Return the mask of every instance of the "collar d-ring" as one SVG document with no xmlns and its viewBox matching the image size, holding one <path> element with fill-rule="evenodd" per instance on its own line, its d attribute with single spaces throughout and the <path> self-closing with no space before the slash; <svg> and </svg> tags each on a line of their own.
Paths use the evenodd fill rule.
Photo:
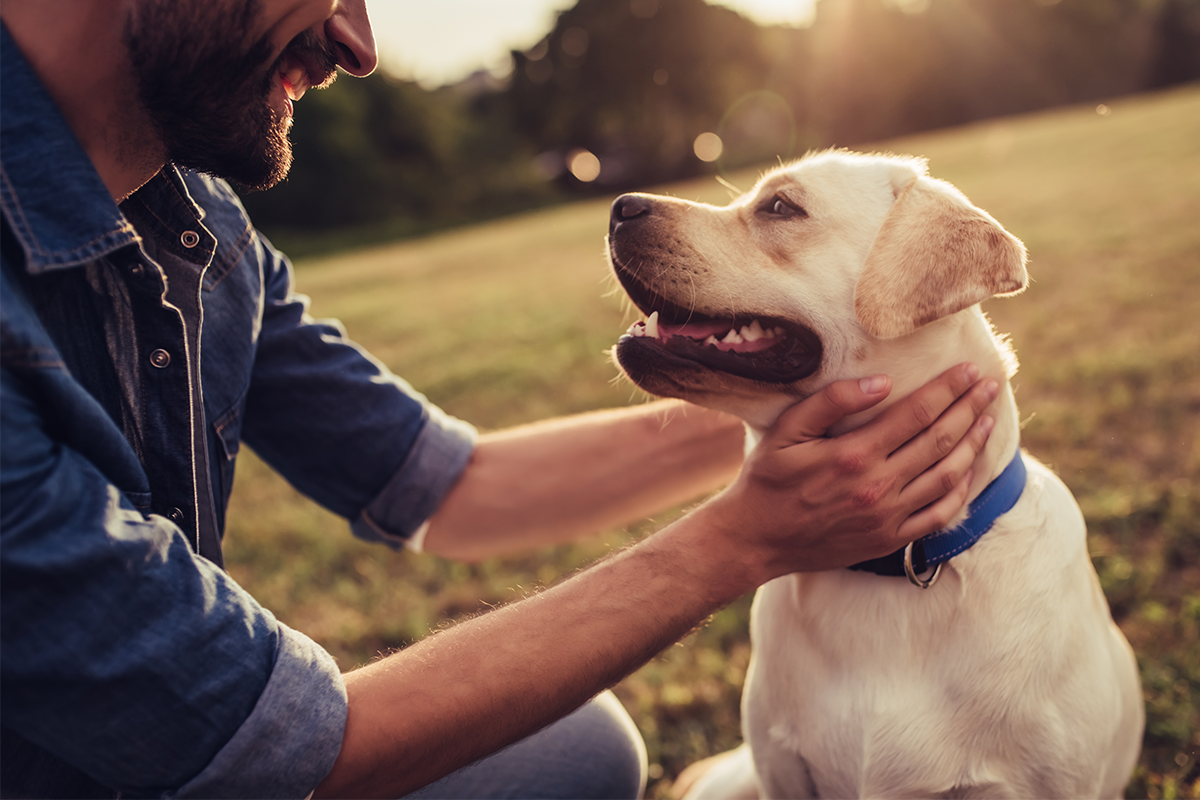
<svg viewBox="0 0 1200 800">
<path fill-rule="evenodd" d="M 923 579 L 916 575 L 913 567 L 912 558 L 913 549 L 915 542 L 911 542 L 904 549 L 903 560 L 905 573 L 912 584 L 922 589 L 928 589 L 936 582 L 940 574 L 943 562 L 939 562 L 933 567 L 933 571 L 927 580 Z"/>
</svg>

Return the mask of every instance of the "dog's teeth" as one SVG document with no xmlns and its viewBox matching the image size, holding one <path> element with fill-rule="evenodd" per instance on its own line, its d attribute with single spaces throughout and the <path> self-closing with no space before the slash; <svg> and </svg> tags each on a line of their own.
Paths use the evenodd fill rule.
<svg viewBox="0 0 1200 800">
<path fill-rule="evenodd" d="M 759 321 L 755 320 L 750 325 L 742 328 L 740 332 L 741 336 L 748 342 L 753 342 L 763 338 L 769 338 L 770 335 L 763 329 Z"/>
<path fill-rule="evenodd" d="M 737 344 L 744 343 L 744 339 L 740 336 L 736 330 L 731 329 L 721 341 L 726 344 Z"/>
<path fill-rule="evenodd" d="M 645 335 L 652 338 L 659 338 L 658 321 L 658 312 L 654 311 L 647 319 L 645 325 Z"/>
<path fill-rule="evenodd" d="M 771 336 L 782 336 L 784 333 L 784 329 L 781 327 L 777 327 L 771 330 Z"/>
<path fill-rule="evenodd" d="M 716 346 L 719 342 L 714 335 L 710 335 L 704 340 L 703 344 Z"/>
</svg>

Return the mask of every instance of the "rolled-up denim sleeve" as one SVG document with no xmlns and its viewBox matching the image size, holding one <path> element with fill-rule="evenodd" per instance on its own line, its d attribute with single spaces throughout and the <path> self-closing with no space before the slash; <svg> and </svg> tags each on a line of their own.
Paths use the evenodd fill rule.
<svg viewBox="0 0 1200 800">
<path fill-rule="evenodd" d="M 308 312 L 309 299 L 294 292 L 291 264 L 260 238 L 265 268 L 266 301 L 242 435 L 249 446 L 299 490 L 350 521 L 353 532 L 360 537 L 399 547 L 434 513 L 466 467 L 477 436 L 475 427 L 448 415 L 352 341 L 337 321 L 313 319 Z"/>
<path fill-rule="evenodd" d="M 160 516 L 145 517 L 88 460 L 50 435 L 43 425 L 36 401 L 7 378 L 0 399 L 3 439 L 0 457 L 0 690 L 5 728 L 125 796 L 306 796 L 331 768 L 340 748 L 346 710 L 344 687 L 333 659 L 306 638 L 282 625 L 218 567 L 193 553 L 177 528 Z"/>
<path fill-rule="evenodd" d="M 426 520 L 436 511 L 445 495 L 456 481 L 468 462 L 475 438 L 475 431 L 448 417 L 435 407 L 427 409 L 427 419 L 400 468 L 377 496 L 351 523 L 352 531 L 361 538 L 384 543 L 394 548 L 408 545 Z"/>
<path fill-rule="evenodd" d="M 306 796 L 328 773 L 340 750 L 346 714 L 346 694 L 335 663 L 329 654 L 305 636 L 280 624 L 279 648 L 274 669 L 250 716 L 204 770 L 180 789 L 175 798 L 253 797 L 258 798 Z"/>
</svg>

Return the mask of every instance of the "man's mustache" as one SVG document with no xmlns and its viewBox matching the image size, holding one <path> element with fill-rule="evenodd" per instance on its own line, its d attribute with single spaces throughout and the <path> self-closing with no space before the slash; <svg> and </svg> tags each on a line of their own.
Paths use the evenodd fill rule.
<svg viewBox="0 0 1200 800">
<path fill-rule="evenodd" d="M 337 76 L 337 64 L 339 53 L 336 46 L 326 38 L 309 29 L 300 33 L 288 44 L 280 58 L 287 54 L 299 60 L 308 71 L 312 89 L 323 89 L 333 83 Z"/>
</svg>

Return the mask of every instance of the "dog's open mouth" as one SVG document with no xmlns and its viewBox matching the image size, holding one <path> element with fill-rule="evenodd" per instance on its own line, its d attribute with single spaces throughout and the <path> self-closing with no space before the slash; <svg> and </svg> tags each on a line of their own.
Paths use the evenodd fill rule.
<svg viewBox="0 0 1200 800">
<path fill-rule="evenodd" d="M 621 273 L 621 280 L 632 301 L 649 317 L 632 325 L 618 345 L 618 358 L 622 347 L 652 347 L 662 355 L 697 363 L 707 368 L 766 383 L 780 384 L 794 382 L 809 376 L 820 366 L 822 347 L 819 337 L 806 327 L 785 319 L 733 312 L 728 316 L 708 316 L 678 306 Z"/>
</svg>

